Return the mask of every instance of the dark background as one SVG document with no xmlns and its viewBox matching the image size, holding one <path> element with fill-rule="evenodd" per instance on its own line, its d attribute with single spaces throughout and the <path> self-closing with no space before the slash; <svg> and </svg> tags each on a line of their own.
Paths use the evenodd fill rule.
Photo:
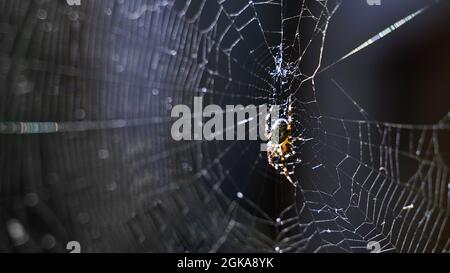
<svg viewBox="0 0 450 273">
<path fill-rule="evenodd" d="M 203 252 L 212 250 L 225 252 L 274 251 L 280 229 L 274 224 L 281 211 L 291 204 L 300 204 L 303 200 L 288 183 L 269 167 L 256 142 L 175 143 L 170 137 L 170 107 L 176 104 L 192 104 L 192 96 L 200 94 L 202 86 L 214 91 L 205 95 L 205 103 L 228 104 L 255 104 L 270 103 L 270 98 L 259 90 L 235 85 L 239 80 L 269 90 L 265 83 L 252 75 L 256 74 L 270 81 L 266 73 L 274 68 L 268 50 L 276 53 L 279 37 L 268 35 L 268 41 L 273 48 L 256 50 L 254 55 L 265 67 L 255 64 L 245 46 L 234 53 L 238 63 L 233 64 L 233 75 L 227 75 L 227 59 L 214 60 L 215 51 L 204 57 L 210 61 L 206 67 L 233 78 L 233 82 L 203 73 L 201 53 L 207 46 L 206 39 L 195 45 L 183 44 L 184 39 L 176 31 L 192 34 L 196 30 L 166 10 L 160 13 L 145 13 L 140 20 L 132 20 L 123 15 L 123 10 L 137 10 L 145 4 L 153 5 L 156 1 L 82 1 L 82 7 L 68 7 L 64 1 L 0 0 L 0 121 L 80 122 L 75 131 L 53 134 L 23 135 L 0 135 L 0 251 L 65 251 L 66 241 L 78 240 L 85 252 Z M 372 121 L 414 124 L 436 124 L 447 114 L 450 107 L 449 83 L 450 61 L 450 3 L 443 1 L 381 40 L 317 76 L 317 103 L 311 108 L 299 109 L 299 116 L 305 112 L 314 118 L 319 108 L 322 115 L 347 119 L 361 119 L 361 114 L 351 105 L 354 100 L 364 109 Z M 381 6 L 370 6 L 361 0 L 344 1 L 330 23 L 324 50 L 323 65 L 334 62 L 388 26 L 430 2 L 425 0 L 383 1 Z M 83 130 L 83 121 L 122 120 L 147 120 L 145 125 L 91 130 Z M 30 238 L 25 245 L 16 246 L 8 233 L 8 224 L 11 219 L 19 219 Z M 266 29 L 280 29 L 279 9 L 267 8 L 259 13 Z M 299 67 L 307 71 L 316 63 L 316 45 Z M 250 41 L 250 50 L 259 38 L 256 30 L 241 33 Z M 202 1 L 193 1 L 185 17 L 194 17 Z M 331 82 L 330 77 L 340 83 L 353 100 L 344 97 Z M 313 121 L 303 120 L 304 133 L 314 134 Z M 298 1 L 286 1 L 285 12 L 294 14 Z M 441 154 L 448 156 L 448 137 L 443 136 Z M 310 86 L 303 86 L 298 97 L 306 99 L 311 91 Z M 297 53 L 286 49 L 286 59 L 297 60 Z M 321 243 L 315 238 L 307 251 L 314 251 Z M 217 5 L 209 1 L 206 9 L 213 15 Z M 175 1 L 174 10 L 181 11 L 184 1 Z M 293 28 L 286 25 L 284 30 L 288 40 Z M 195 61 L 179 58 L 196 53 Z M 231 9 L 244 1 L 223 4 Z M 223 47 L 237 37 L 225 37 Z M 175 57 L 169 53 L 172 48 L 180 49 Z M 237 191 L 245 194 L 243 200 L 237 197 Z M 312 26 L 305 23 L 306 32 Z M 279 92 L 288 90 L 277 86 Z M 340 236 L 329 241 L 340 241 Z M 328 251 L 341 251 L 337 247 Z"/>
</svg>

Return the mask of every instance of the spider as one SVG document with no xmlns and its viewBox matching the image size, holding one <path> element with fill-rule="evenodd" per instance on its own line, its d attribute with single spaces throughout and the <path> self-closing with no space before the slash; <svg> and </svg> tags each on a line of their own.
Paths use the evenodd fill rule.
<svg viewBox="0 0 450 273">
<path fill-rule="evenodd" d="M 296 186 L 298 182 L 294 182 L 291 175 L 295 174 L 292 167 L 289 171 L 289 166 L 294 164 L 290 159 L 290 158 L 294 157 L 296 153 L 294 149 L 294 142 L 302 138 L 296 138 L 292 136 L 292 125 L 293 121 L 292 112 L 292 104 L 291 97 L 289 97 L 287 103 L 287 119 L 280 118 L 271 124 L 271 115 L 274 106 L 271 106 L 270 111 L 266 116 L 265 133 L 266 139 L 268 139 L 267 148 L 267 156 L 269 164 L 286 177 L 286 178 L 292 185 Z"/>
</svg>

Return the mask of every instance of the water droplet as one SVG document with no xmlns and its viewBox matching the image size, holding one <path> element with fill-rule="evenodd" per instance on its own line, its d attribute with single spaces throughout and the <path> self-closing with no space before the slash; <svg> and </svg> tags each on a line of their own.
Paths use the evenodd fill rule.
<svg viewBox="0 0 450 273">
<path fill-rule="evenodd" d="M 71 13 L 70 11 L 69 16 L 70 20 L 75 21 L 76 21 L 79 19 L 79 15 L 78 12 L 77 12 L 73 10 L 71 10 Z"/>
<path fill-rule="evenodd" d="M 112 15 L 112 10 L 109 8 L 105 8 L 104 13 L 105 11 L 105 14 L 109 16 Z"/>
<path fill-rule="evenodd" d="M 39 202 L 39 198 L 37 194 L 35 193 L 27 193 L 24 198 L 24 202 L 25 206 L 32 207 L 36 206 Z"/>
<path fill-rule="evenodd" d="M 105 149 L 101 149 L 98 151 L 98 155 L 100 159 L 107 159 L 109 156 L 109 151 Z"/>
<path fill-rule="evenodd" d="M 50 234 L 45 234 L 47 235 L 44 235 L 41 241 L 41 246 L 45 249 L 53 249 L 56 244 L 56 240 L 54 236 Z"/>
<path fill-rule="evenodd" d="M 15 94 L 19 95 L 23 95 L 29 93 L 33 91 L 33 87 L 32 83 L 28 81 L 28 80 L 25 76 L 21 75 L 23 76 L 19 76 L 16 82 L 15 87 Z"/>
<path fill-rule="evenodd" d="M 78 217 L 77 217 L 80 224 L 87 224 L 89 221 L 89 215 L 86 213 L 84 212 L 82 212 L 78 214 Z"/>
<path fill-rule="evenodd" d="M 121 73 L 125 71 L 125 65 L 121 64 L 119 64 L 115 66 L 115 69 L 117 73 Z"/>
<path fill-rule="evenodd" d="M 115 63 L 116 62 L 120 60 L 120 55 L 116 53 L 112 54 L 112 59 Z"/>
<path fill-rule="evenodd" d="M 75 111 L 75 115 L 76 119 L 80 120 L 85 119 L 86 115 L 86 113 L 84 109 L 78 109 Z"/>
<path fill-rule="evenodd" d="M 43 30 L 46 32 L 52 32 L 53 28 L 53 25 L 49 22 L 45 22 L 43 25 Z"/>
<path fill-rule="evenodd" d="M 45 20 L 47 17 L 47 11 L 43 9 L 38 9 L 36 14 L 37 18 L 41 20 Z"/>
<path fill-rule="evenodd" d="M 7 222 L 7 229 L 10 236 L 15 245 L 18 246 L 22 245 L 28 242 L 29 238 L 29 237 L 25 230 L 23 226 L 19 221 L 15 219 L 12 219 Z"/>
<path fill-rule="evenodd" d="M 117 183 L 115 182 L 110 183 L 107 187 L 107 190 L 110 191 L 115 191 L 117 188 Z"/>
<path fill-rule="evenodd" d="M 182 165 L 183 170 L 187 171 L 191 171 L 192 169 L 190 165 L 186 162 L 183 162 Z"/>
</svg>

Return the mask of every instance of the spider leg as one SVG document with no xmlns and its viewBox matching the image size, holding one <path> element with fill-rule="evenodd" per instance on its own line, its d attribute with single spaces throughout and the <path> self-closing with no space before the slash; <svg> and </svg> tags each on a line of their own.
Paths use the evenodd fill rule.
<svg viewBox="0 0 450 273">
<path fill-rule="evenodd" d="M 289 182 L 295 187 L 297 186 L 297 183 L 296 182 L 294 183 L 291 177 L 286 164 L 284 164 L 284 169 L 283 167 L 284 173 L 284 175 Z"/>
<path fill-rule="evenodd" d="M 271 133 L 271 129 L 270 127 L 272 126 L 269 126 L 269 121 L 270 123 L 271 116 L 270 112 L 266 115 L 265 120 L 265 136 L 268 140 L 270 137 Z M 272 110 L 272 106 L 270 109 Z"/>
<path fill-rule="evenodd" d="M 270 154 L 269 156 L 268 154 L 268 159 L 269 165 L 274 166 L 272 156 L 272 154 Z"/>
<path fill-rule="evenodd" d="M 292 137 L 292 124 L 293 120 L 292 105 L 291 97 L 289 97 L 287 103 L 288 108 L 284 113 L 286 114 L 287 118 L 287 137 L 282 143 L 277 143 L 275 144 L 270 142 L 269 140 L 267 153 L 268 159 L 269 164 L 274 167 L 276 171 L 280 174 L 285 176 L 288 181 L 295 187 L 298 185 L 298 182 L 293 180 L 294 179 L 290 176 L 294 174 L 294 170 L 289 171 L 289 165 L 293 165 L 293 162 L 289 163 L 291 157 L 296 154 L 293 143 L 297 140 L 303 140 L 303 138 L 297 137 Z M 271 137 L 273 127 L 269 125 L 270 113 L 266 117 L 266 122 L 265 126 L 266 132 L 266 137 Z M 272 112 L 273 106 L 270 109 Z"/>
<path fill-rule="evenodd" d="M 287 130 L 289 135 L 291 135 L 292 129 L 292 124 L 293 120 L 292 113 L 292 106 L 291 97 L 289 97 L 288 100 L 288 106 L 287 117 L 288 123 Z"/>
<path fill-rule="evenodd" d="M 276 151 L 274 151 L 272 146 L 270 145 L 268 145 L 267 150 L 267 156 L 269 165 L 273 166 L 276 170 L 278 168 L 277 164 L 274 163 L 274 159 L 276 154 Z"/>
</svg>

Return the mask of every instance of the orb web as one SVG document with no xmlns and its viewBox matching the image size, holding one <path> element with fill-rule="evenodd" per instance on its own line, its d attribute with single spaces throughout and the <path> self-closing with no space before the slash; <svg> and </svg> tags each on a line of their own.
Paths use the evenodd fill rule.
<svg viewBox="0 0 450 273">
<path fill-rule="evenodd" d="M 1 185 L 2 207 L 0 219 L 14 219 L 29 240 L 39 242 L 50 235 L 59 243 L 76 240 L 80 242 L 84 251 L 217 252 L 255 251 L 264 252 L 367 252 L 369 242 L 379 242 L 382 252 L 443 252 L 449 249 L 448 199 L 449 185 L 447 140 L 450 127 L 447 117 L 431 125 L 404 124 L 379 121 L 371 117 L 350 94 L 347 83 L 338 81 L 331 70 L 338 70 L 340 62 L 376 43 L 381 44 L 386 33 L 362 47 L 349 48 L 342 59 L 324 61 L 327 48 L 327 36 L 335 14 L 345 7 L 342 1 L 322 0 L 167 0 L 81 1 L 81 6 L 69 6 L 63 1 L 15 1 L 1 0 L 1 85 L 7 87 L 0 100 L 2 181 Z M 192 107 L 194 96 L 203 97 L 204 104 L 231 105 L 273 105 L 294 97 L 294 133 L 307 140 L 296 144 L 295 149 L 301 161 L 296 162 L 295 175 L 298 185 L 294 188 L 268 165 L 266 155 L 260 151 L 260 141 L 173 141 L 170 135 L 170 111 L 174 105 L 184 104 Z M 333 93 L 351 115 L 345 116 L 328 110 L 327 93 Z M 404 13 L 402 24 L 413 23 L 413 18 Z M 11 250 L 13 244 L 0 240 L 0 247 Z M 391 31 L 392 36 L 400 25 L 393 21 Z"/>
</svg>

